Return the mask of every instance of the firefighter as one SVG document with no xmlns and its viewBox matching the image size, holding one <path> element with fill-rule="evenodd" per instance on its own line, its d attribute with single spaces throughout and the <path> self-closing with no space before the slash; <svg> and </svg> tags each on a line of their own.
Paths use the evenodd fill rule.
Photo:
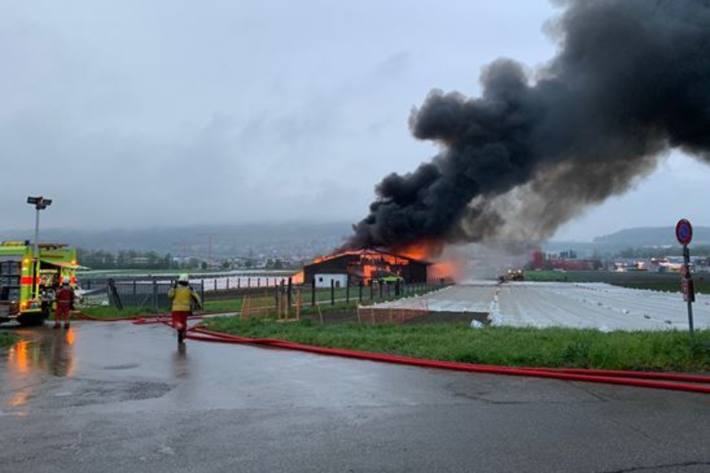
<svg viewBox="0 0 710 473">
<path fill-rule="evenodd" d="M 60 328 L 60 321 L 63 321 L 65 330 L 70 327 L 69 317 L 70 315 L 70 311 L 74 309 L 74 304 L 75 294 L 73 289 L 70 284 L 69 279 L 64 279 L 61 289 L 58 290 L 56 294 L 56 300 L 55 321 L 54 328 L 56 329 Z"/>
<path fill-rule="evenodd" d="M 177 284 L 170 289 L 168 295 L 172 302 L 172 321 L 173 327 L 178 331 L 178 344 L 184 343 L 185 336 L 187 329 L 187 317 L 192 314 L 193 302 L 196 307 L 201 308 L 202 303 L 198 295 L 189 285 L 189 278 L 188 274 L 181 274 L 178 279 Z"/>
</svg>

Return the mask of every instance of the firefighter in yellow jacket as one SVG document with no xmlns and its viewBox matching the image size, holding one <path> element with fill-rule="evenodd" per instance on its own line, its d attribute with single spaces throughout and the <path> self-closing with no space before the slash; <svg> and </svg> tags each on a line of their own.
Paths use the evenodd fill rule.
<svg viewBox="0 0 710 473">
<path fill-rule="evenodd" d="M 187 317 L 192 314 L 193 306 L 201 309 L 202 303 L 198 294 L 189 285 L 189 278 L 188 274 L 181 274 L 178 279 L 177 284 L 170 289 L 168 295 L 172 302 L 172 321 L 173 327 L 178 331 L 178 344 L 184 343 L 187 327 Z"/>
</svg>

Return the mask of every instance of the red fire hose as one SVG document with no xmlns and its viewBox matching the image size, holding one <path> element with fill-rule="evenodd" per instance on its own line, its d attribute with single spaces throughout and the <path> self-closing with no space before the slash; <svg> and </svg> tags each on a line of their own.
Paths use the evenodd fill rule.
<svg viewBox="0 0 710 473">
<path fill-rule="evenodd" d="M 468 372 L 547 378 L 554 379 L 622 385 L 639 387 L 674 390 L 710 394 L 710 376 L 669 373 L 640 372 L 609 370 L 550 368 L 523 368 L 422 359 L 412 357 L 315 346 L 275 339 L 254 339 L 210 331 L 200 327 L 194 327 L 186 337 L 190 339 L 222 343 L 241 344 L 253 344 L 320 354 L 407 365 Z"/>
</svg>

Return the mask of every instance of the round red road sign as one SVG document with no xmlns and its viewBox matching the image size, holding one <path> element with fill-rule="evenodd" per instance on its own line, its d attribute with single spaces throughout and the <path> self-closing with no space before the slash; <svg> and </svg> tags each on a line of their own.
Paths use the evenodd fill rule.
<svg viewBox="0 0 710 473">
<path fill-rule="evenodd" d="M 686 219 L 680 219 L 677 224 L 675 231 L 677 239 L 679 243 L 685 246 L 691 242 L 693 234 L 692 227 L 691 223 Z"/>
</svg>

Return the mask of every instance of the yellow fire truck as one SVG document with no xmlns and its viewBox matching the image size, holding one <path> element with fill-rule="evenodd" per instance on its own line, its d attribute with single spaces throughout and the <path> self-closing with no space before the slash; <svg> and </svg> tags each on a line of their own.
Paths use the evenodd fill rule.
<svg viewBox="0 0 710 473">
<path fill-rule="evenodd" d="M 24 326 L 41 325 L 49 315 L 53 301 L 55 291 L 67 278 L 72 286 L 76 286 L 76 269 L 80 267 L 77 263 L 75 249 L 63 244 L 54 244 L 46 243 L 38 245 L 39 258 L 35 258 L 33 246 L 27 241 L 7 241 L 0 243 L 0 323 L 15 320 Z"/>
</svg>

